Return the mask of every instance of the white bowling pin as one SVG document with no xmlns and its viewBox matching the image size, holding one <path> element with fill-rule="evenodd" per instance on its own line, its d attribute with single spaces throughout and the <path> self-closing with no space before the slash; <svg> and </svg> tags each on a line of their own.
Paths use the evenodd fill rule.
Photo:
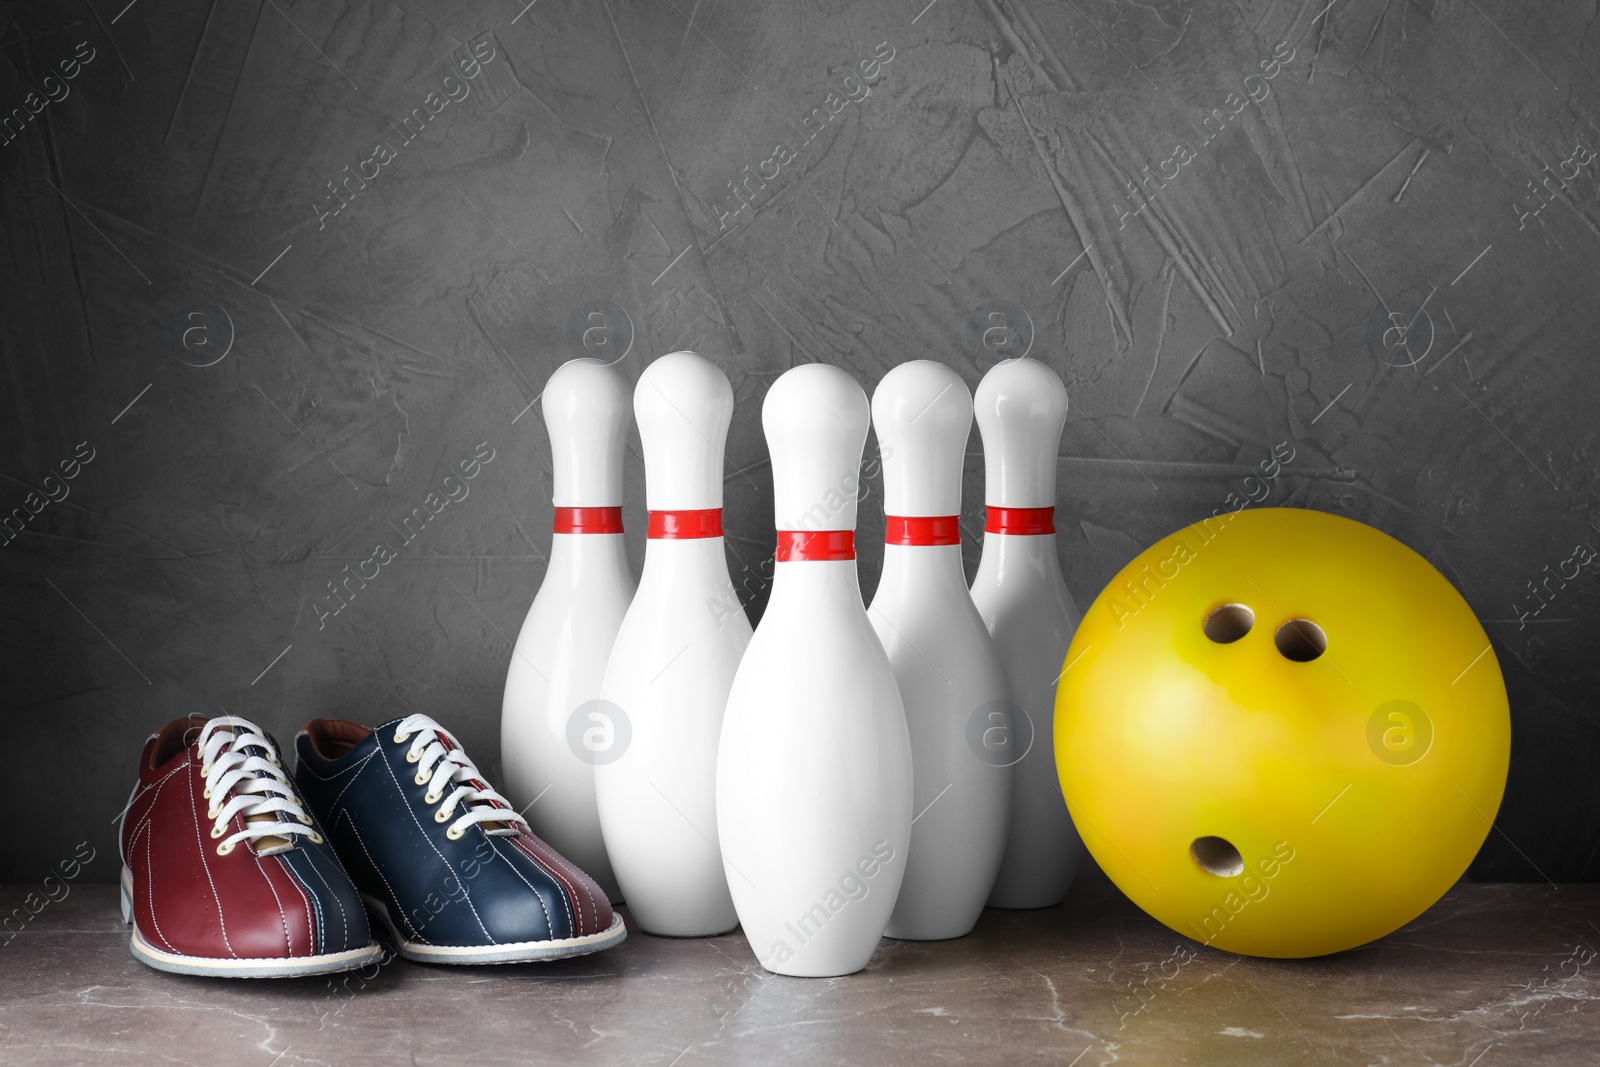
<svg viewBox="0 0 1600 1067">
<path fill-rule="evenodd" d="M 745 933 L 761 964 L 773 972 L 801 976 L 840 976 L 865 967 L 885 928 L 905 872 L 912 813 L 911 756 L 902 700 L 891 666 L 863 608 L 855 561 L 854 532 L 861 454 L 870 417 L 862 388 L 842 369 L 808 363 L 787 371 L 773 384 L 763 406 L 763 423 L 772 462 L 777 538 L 772 596 L 736 674 L 728 701 L 717 765 L 717 812 L 727 879 Z"/>
<path fill-rule="evenodd" d="M 542 407 L 551 443 L 555 514 L 551 552 L 544 579 L 522 626 L 508 670 L 501 720 L 503 779 L 509 799 L 521 808 L 537 834 L 596 880 L 614 902 L 621 899 L 604 845 L 595 798 L 595 764 L 610 757 L 619 730 L 614 716 L 599 700 L 603 675 L 615 637 L 636 587 L 624 553 L 621 513 L 623 494 L 622 464 L 628 415 L 626 385 L 619 373 L 596 359 L 579 359 L 565 363 L 552 374 L 543 393 Z"/>
<path fill-rule="evenodd" d="M 645 460 L 649 529 L 641 581 L 613 646 L 601 697 L 626 715 L 632 738 L 616 760 L 595 767 L 595 787 L 607 852 L 634 921 L 648 933 L 671 936 L 708 936 L 731 931 L 738 923 L 719 852 L 715 800 L 715 764 L 728 692 L 752 631 L 733 589 L 724 554 L 721 518 L 725 442 L 735 400 L 727 377 L 714 363 L 692 352 L 675 352 L 654 361 L 640 376 L 633 399 Z"/>
<path fill-rule="evenodd" d="M 1063 901 L 1085 851 L 1068 813 L 1057 776 L 1053 732 L 1056 687 L 1068 648 L 1081 617 L 1068 592 L 1058 562 L 1054 521 L 1057 457 L 1068 406 L 1066 391 L 1057 373 L 1038 361 L 1022 358 L 999 363 L 984 376 L 976 392 L 976 416 L 985 451 L 987 518 L 983 549 L 971 594 L 992 636 L 1004 667 L 1013 704 L 1010 717 L 996 714 L 997 733 L 1009 730 L 1018 760 L 1009 833 L 1000 870 L 988 902 L 998 908 L 1038 908 Z"/>
<path fill-rule="evenodd" d="M 914 776 L 914 818 L 904 881 L 886 932 L 889 937 L 931 940 L 963 936 L 972 930 L 993 887 L 1003 852 L 1011 808 L 1013 769 L 1003 746 L 981 747 L 991 711 L 1003 707 L 1007 696 L 1004 674 L 992 640 L 966 586 L 959 539 L 963 462 L 973 416 L 972 396 L 958 374 L 940 363 L 914 360 L 888 371 L 872 397 L 873 422 L 882 452 L 887 541 L 881 579 L 868 614 L 893 667 L 905 705 Z"/>
</svg>

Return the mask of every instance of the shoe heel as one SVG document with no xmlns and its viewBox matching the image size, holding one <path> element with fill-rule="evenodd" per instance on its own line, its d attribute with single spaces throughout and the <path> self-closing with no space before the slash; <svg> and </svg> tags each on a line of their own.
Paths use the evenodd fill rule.
<svg viewBox="0 0 1600 1067">
<path fill-rule="evenodd" d="M 132 877 L 130 869 L 124 865 L 119 883 L 119 896 L 122 919 L 125 925 L 131 925 L 133 920 L 132 885 Z"/>
</svg>

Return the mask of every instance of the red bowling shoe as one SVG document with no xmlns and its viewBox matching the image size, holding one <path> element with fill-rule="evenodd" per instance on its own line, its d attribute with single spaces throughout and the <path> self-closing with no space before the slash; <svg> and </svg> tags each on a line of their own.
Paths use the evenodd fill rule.
<svg viewBox="0 0 1600 1067">
<path fill-rule="evenodd" d="M 277 746 L 259 727 L 240 717 L 175 719 L 145 744 L 138 781 L 122 821 L 122 917 L 133 926 L 131 948 L 136 958 L 157 969 L 186 974 L 247 977 L 281 977 L 345 971 L 377 961 L 382 949 L 372 941 L 362 900 L 284 770 Z"/>
</svg>

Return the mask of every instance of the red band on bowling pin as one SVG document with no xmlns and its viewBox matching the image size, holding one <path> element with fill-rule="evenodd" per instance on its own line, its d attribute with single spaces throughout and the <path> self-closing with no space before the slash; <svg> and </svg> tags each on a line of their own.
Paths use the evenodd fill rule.
<svg viewBox="0 0 1600 1067">
<path fill-rule="evenodd" d="M 622 507 L 555 507 L 554 532 L 560 534 L 615 534 L 623 532 Z"/>
<path fill-rule="evenodd" d="M 959 516 L 937 516 L 931 517 L 886 515 L 886 544 L 905 546 L 932 546 L 955 545 L 960 543 Z"/>
<path fill-rule="evenodd" d="M 649 510 L 647 536 L 651 539 L 691 539 L 723 536 L 722 508 L 695 510 Z"/>
<path fill-rule="evenodd" d="M 823 531 L 777 530 L 776 562 L 807 561 L 840 561 L 856 559 L 854 531 Z"/>
<path fill-rule="evenodd" d="M 988 505 L 985 532 L 1013 535 L 1032 535 L 1051 534 L 1055 532 L 1054 507 L 1032 508 L 1019 508 Z"/>
</svg>

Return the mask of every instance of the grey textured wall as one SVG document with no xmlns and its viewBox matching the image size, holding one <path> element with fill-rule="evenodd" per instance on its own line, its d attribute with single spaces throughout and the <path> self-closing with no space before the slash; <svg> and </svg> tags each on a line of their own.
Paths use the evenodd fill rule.
<svg viewBox="0 0 1600 1067">
<path fill-rule="evenodd" d="M 143 736 L 175 714 L 221 709 L 257 718 L 283 738 L 309 717 L 435 714 L 496 769 L 500 692 L 509 646 L 542 576 L 551 517 L 548 447 L 535 399 L 549 371 L 591 345 L 633 378 L 652 356 L 692 346 L 728 370 L 739 402 L 728 451 L 728 546 L 736 581 L 770 551 L 770 479 L 758 409 L 774 375 L 802 360 L 838 362 L 870 389 L 892 363 L 922 356 L 948 361 L 974 384 L 998 353 L 1028 348 L 1066 378 L 1073 405 L 1062 449 L 1060 539 L 1069 586 L 1082 605 L 1144 544 L 1219 507 L 1282 441 L 1296 453 L 1266 502 L 1323 508 L 1373 523 L 1419 549 L 1462 589 L 1490 632 L 1510 685 L 1516 741 L 1507 800 L 1474 877 L 1571 880 L 1600 877 L 1600 562 L 1535 598 L 1531 587 L 1600 541 L 1595 339 L 1600 329 L 1600 137 L 1594 4 L 1461 0 L 1238 1 L 871 0 L 865 3 L 704 0 L 481 0 L 360 4 L 337 0 L 82 0 L 0 5 L 4 312 L 0 319 L 0 509 L 19 518 L 1 536 L 7 794 L 14 808 L 0 879 L 33 881 L 86 837 L 100 847 L 94 875 L 114 875 L 112 832 Z M 408 542 L 395 527 L 479 451 L 493 459 Z M 396 556 L 336 615 L 326 589 L 383 542 Z M 875 585 L 882 525 L 876 487 L 863 509 L 863 586 Z M 965 524 L 969 567 L 976 559 L 982 463 L 973 438 Z M 627 518 L 634 561 L 642 557 L 642 471 L 634 443 Z"/>
</svg>

